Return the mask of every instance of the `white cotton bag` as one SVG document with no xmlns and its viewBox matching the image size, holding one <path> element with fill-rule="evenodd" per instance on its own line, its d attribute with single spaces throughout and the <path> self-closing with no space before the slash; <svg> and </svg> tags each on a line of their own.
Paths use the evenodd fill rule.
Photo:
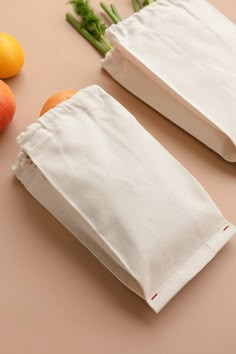
<svg viewBox="0 0 236 354">
<path fill-rule="evenodd" d="M 106 32 L 108 38 L 114 47 L 105 57 L 102 61 L 103 68 L 117 81 L 132 93 L 230 162 L 236 162 L 236 26 L 206 0 L 157 0 L 139 12 L 132 15 L 118 24 L 110 26 Z"/>
<path fill-rule="evenodd" d="M 98 86 L 90 86 L 77 93 L 71 98 L 46 113 L 16 138 L 21 151 L 13 169 L 17 177 L 31 194 L 47 209 L 110 270 L 123 283 L 141 297 L 157 312 L 193 277 L 207 264 L 235 233 L 235 227 L 227 222 L 209 196 L 196 179 L 142 127 L 128 111 Z"/>
</svg>

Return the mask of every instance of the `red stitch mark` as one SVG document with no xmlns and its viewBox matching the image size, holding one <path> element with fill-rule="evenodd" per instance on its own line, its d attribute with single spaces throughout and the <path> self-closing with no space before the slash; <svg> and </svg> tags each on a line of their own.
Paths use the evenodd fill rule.
<svg viewBox="0 0 236 354">
<path fill-rule="evenodd" d="M 222 230 L 224 231 L 229 228 L 229 225 L 228 225 Z"/>
<path fill-rule="evenodd" d="M 151 299 L 152 300 L 153 300 L 157 297 L 158 293 L 157 293 L 153 295 Z"/>
</svg>

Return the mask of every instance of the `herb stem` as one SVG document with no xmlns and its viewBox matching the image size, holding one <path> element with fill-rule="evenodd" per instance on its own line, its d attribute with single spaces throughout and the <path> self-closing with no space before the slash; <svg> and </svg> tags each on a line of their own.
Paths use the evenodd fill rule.
<svg viewBox="0 0 236 354">
<path fill-rule="evenodd" d="M 122 21 L 122 19 L 115 5 L 114 4 L 110 4 L 111 9 L 112 11 L 115 15 L 119 21 Z"/>
<path fill-rule="evenodd" d="M 139 12 L 141 9 L 141 8 L 140 4 L 138 0 L 132 0 L 132 2 L 133 8 L 135 12 Z"/>
<path fill-rule="evenodd" d="M 113 12 L 104 2 L 100 2 L 100 5 L 102 8 L 110 18 L 113 22 L 114 23 L 116 24 L 121 21 L 118 18 Z"/>
<path fill-rule="evenodd" d="M 66 13 L 66 19 L 82 36 L 94 47 L 104 56 L 109 50 L 107 47 L 106 49 L 104 45 L 103 45 L 90 34 L 85 28 L 81 28 L 80 23 L 76 20 L 72 14 L 68 13 Z"/>
<path fill-rule="evenodd" d="M 102 37 L 101 35 L 101 40 L 106 48 L 109 50 L 112 49 L 112 45 L 111 44 L 104 35 Z"/>
</svg>

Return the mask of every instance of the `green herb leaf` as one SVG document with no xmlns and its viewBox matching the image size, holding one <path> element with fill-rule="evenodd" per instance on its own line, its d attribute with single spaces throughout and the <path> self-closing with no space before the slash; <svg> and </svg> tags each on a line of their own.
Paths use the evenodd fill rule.
<svg viewBox="0 0 236 354">
<path fill-rule="evenodd" d="M 106 47 L 92 36 L 86 29 L 81 27 L 80 23 L 76 20 L 72 14 L 68 13 L 66 13 L 66 19 L 81 35 L 82 36 L 95 48 L 104 56 L 110 49 Z"/>
<path fill-rule="evenodd" d="M 106 28 L 105 24 L 102 23 L 99 17 L 95 14 L 94 10 L 90 7 L 88 0 L 72 0 L 68 1 L 73 5 L 75 11 L 81 18 L 81 23 L 80 21 L 81 28 L 85 28 L 92 36 L 98 40 L 101 39 L 105 32 Z"/>
</svg>

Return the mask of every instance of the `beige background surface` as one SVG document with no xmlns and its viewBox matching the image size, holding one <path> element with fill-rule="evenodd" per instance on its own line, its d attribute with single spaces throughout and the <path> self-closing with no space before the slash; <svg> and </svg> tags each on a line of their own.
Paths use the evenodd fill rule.
<svg viewBox="0 0 236 354">
<path fill-rule="evenodd" d="M 19 39 L 25 51 L 25 65 L 20 75 L 7 81 L 16 96 L 17 110 L 14 120 L 6 133 L 0 136 L 0 354 L 133 354 L 149 353 L 172 354 L 236 354 L 236 238 L 232 240 L 204 270 L 195 278 L 156 316 L 144 302 L 122 285 L 56 220 L 34 200 L 14 178 L 11 169 L 18 152 L 16 137 L 25 127 L 36 119 L 43 103 L 49 95 L 63 89 L 78 89 L 95 83 L 100 85 L 133 113 L 141 124 L 149 131 L 200 181 L 229 221 L 236 224 L 236 165 L 228 163 L 207 148 L 141 102 L 114 82 L 100 67 L 100 55 L 81 38 L 64 19 L 64 13 L 70 9 L 65 0 L 17 1 L 1 1 L 0 31 L 11 33 Z M 236 23 L 236 0 L 212 0 L 211 2 Z M 132 12 L 131 1 L 126 0 L 115 1 L 124 17 Z M 97 9 L 99 1 L 90 1 Z"/>
</svg>

